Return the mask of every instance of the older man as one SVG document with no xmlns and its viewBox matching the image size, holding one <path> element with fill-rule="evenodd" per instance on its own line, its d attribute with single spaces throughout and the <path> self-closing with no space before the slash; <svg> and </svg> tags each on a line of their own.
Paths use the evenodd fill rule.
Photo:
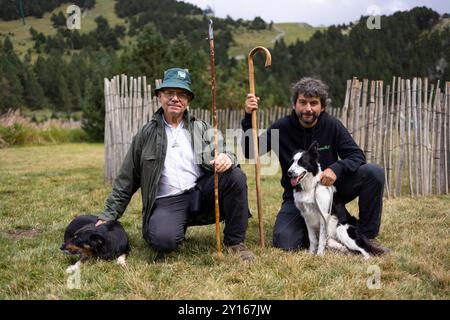
<svg viewBox="0 0 450 320">
<path fill-rule="evenodd" d="M 121 217 L 134 193 L 141 187 L 143 207 L 143 218 L 142 229 L 144 239 L 160 253 L 172 252 L 182 243 L 188 226 L 208 224 L 214 223 L 214 166 L 219 175 L 219 200 L 221 219 L 225 220 L 224 243 L 232 252 L 238 253 L 243 260 L 248 261 L 253 260 L 255 256 L 244 244 L 249 217 L 246 176 L 237 165 L 236 155 L 220 150 L 216 162 L 213 158 L 213 137 L 210 125 L 191 116 L 188 111 L 188 105 L 195 98 L 191 86 L 191 77 L 189 72 L 180 68 L 173 68 L 165 71 L 163 83 L 155 89 L 162 107 L 156 112 L 152 120 L 144 126 L 135 136 L 114 184 L 112 192 L 106 202 L 106 208 L 98 218 L 97 225 L 109 220 L 115 220 Z"/>
</svg>

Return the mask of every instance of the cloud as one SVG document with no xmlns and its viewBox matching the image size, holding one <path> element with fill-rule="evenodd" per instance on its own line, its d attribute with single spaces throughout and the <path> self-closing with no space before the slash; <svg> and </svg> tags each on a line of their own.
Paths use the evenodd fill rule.
<svg viewBox="0 0 450 320">
<path fill-rule="evenodd" d="M 276 0 L 272 1 L 252 0 L 184 0 L 182 1 L 192 3 L 203 9 L 209 5 L 215 12 L 216 16 L 225 18 L 228 15 L 235 19 L 241 18 L 249 20 L 253 20 L 258 15 L 268 22 L 270 21 L 279 22 L 305 22 L 315 26 L 347 23 L 357 20 L 363 15 L 368 15 L 367 9 L 374 5 L 379 7 L 382 15 L 389 15 L 400 10 L 408 10 L 416 6 L 427 6 L 440 13 L 450 12 L 450 1 L 432 0 L 427 1 L 413 0 L 302 0 Z"/>
</svg>

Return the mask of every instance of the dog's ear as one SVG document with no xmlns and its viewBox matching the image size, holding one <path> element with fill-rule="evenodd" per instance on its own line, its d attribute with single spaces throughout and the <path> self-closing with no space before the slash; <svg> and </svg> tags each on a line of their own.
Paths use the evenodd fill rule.
<svg viewBox="0 0 450 320">
<path fill-rule="evenodd" d="M 319 145 L 317 141 L 315 140 L 314 140 L 308 149 L 308 153 L 310 153 L 313 157 L 313 158 L 317 160 L 319 156 L 318 149 Z"/>
</svg>

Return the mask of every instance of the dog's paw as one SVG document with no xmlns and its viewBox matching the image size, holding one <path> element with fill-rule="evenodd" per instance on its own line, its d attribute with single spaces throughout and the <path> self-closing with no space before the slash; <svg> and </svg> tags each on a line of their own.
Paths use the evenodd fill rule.
<svg viewBox="0 0 450 320">
<path fill-rule="evenodd" d="M 66 269 L 66 273 L 71 274 L 75 272 L 80 269 L 80 265 L 78 262 L 75 264 L 70 266 Z"/>
<path fill-rule="evenodd" d="M 126 266 L 126 255 L 122 255 L 118 257 L 116 262 L 118 262 L 116 263 L 124 267 Z"/>
<path fill-rule="evenodd" d="M 365 259 L 366 261 L 370 259 L 371 256 L 367 253 L 363 254 L 364 261 Z"/>
</svg>

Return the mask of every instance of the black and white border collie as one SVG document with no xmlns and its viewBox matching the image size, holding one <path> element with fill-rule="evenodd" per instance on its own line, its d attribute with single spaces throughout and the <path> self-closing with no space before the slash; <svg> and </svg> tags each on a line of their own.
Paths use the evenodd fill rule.
<svg viewBox="0 0 450 320">
<path fill-rule="evenodd" d="M 344 252 L 352 251 L 361 253 L 368 260 L 370 250 L 359 239 L 358 232 L 354 226 L 338 218 L 342 217 L 342 210 L 346 209 L 339 201 L 335 195 L 336 190 L 334 186 L 325 186 L 320 183 L 320 176 L 322 171 L 319 162 L 318 144 L 315 140 L 306 151 L 300 151 L 295 154 L 293 158 L 292 163 L 288 171 L 288 175 L 291 179 L 291 184 L 294 189 L 293 193 L 295 204 L 301 213 L 305 221 L 307 228 L 310 243 L 309 250 L 311 254 L 323 255 L 326 248 L 328 248 Z"/>
</svg>

